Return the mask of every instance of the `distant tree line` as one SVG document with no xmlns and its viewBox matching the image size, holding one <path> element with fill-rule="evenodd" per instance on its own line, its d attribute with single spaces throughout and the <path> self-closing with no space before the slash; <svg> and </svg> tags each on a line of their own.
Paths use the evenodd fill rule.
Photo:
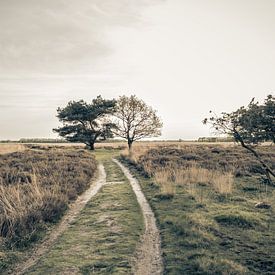
<svg viewBox="0 0 275 275">
<path fill-rule="evenodd" d="M 234 138 L 232 137 L 200 137 L 199 139 L 198 137 L 198 142 L 233 142 L 234 140 Z"/>
<path fill-rule="evenodd" d="M 22 138 L 18 140 L 0 140 L 0 143 L 67 143 L 69 142 L 64 139 L 60 139 L 46 138 Z"/>
<path fill-rule="evenodd" d="M 22 143 L 68 143 L 68 141 L 64 139 L 60 139 L 46 138 L 22 138 L 17 142 Z"/>
</svg>

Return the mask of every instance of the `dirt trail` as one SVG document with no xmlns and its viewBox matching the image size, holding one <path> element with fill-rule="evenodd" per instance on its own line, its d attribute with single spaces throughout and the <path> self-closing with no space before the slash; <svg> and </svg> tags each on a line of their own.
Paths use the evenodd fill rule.
<svg viewBox="0 0 275 275">
<path fill-rule="evenodd" d="M 25 274 L 25 272 L 35 264 L 36 264 L 41 257 L 47 252 L 56 241 L 59 236 L 66 230 L 70 223 L 72 223 L 79 213 L 84 207 L 91 198 L 97 194 L 97 193 L 106 181 L 106 175 L 104 167 L 101 163 L 98 168 L 98 177 L 96 181 L 92 184 L 88 190 L 87 190 L 81 195 L 78 198 L 71 206 L 68 212 L 63 218 L 59 224 L 40 245 L 39 244 L 32 253 L 27 259 L 24 263 L 20 263 L 15 269 L 10 272 L 10 274 Z"/>
<path fill-rule="evenodd" d="M 139 204 L 142 210 L 145 222 L 145 231 L 142 237 L 141 242 L 137 250 L 137 256 L 135 262 L 134 269 L 134 273 L 137 275 L 163 274 L 163 265 L 161 253 L 160 236 L 159 231 L 156 225 L 156 222 L 154 214 L 148 202 L 145 197 L 137 180 L 133 177 L 128 169 L 117 160 L 113 159 L 114 162 L 121 168 L 125 175 L 128 179 L 137 198 Z"/>
</svg>

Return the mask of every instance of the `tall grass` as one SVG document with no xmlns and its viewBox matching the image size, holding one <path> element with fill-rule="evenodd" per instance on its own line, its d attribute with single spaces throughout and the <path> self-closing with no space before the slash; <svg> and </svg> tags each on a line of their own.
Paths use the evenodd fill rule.
<svg viewBox="0 0 275 275">
<path fill-rule="evenodd" d="M 226 147 L 205 144 L 199 146 L 193 145 L 178 147 L 160 147 L 147 150 L 145 154 L 136 156 L 136 162 L 126 159 L 139 179 L 144 192 L 151 199 L 151 203 L 156 213 L 161 230 L 162 243 L 165 273 L 182 274 L 241 274 L 260 273 L 268 274 L 274 270 L 273 244 L 274 240 L 274 186 L 268 186 L 268 191 L 263 188 L 264 184 L 261 180 L 263 173 L 258 163 L 248 154 L 238 146 Z M 275 170 L 275 155 L 274 146 L 259 147 L 260 153 Z M 269 207 L 262 209 L 255 208 L 255 203 L 260 197 L 258 196 L 266 196 L 265 201 L 269 201 Z M 164 187 L 173 188 L 174 194 L 168 203 L 167 196 L 161 196 L 167 192 Z"/>
<path fill-rule="evenodd" d="M 11 239 L 17 239 L 20 237 L 24 237 L 34 232 L 38 223 L 57 220 L 67 208 L 68 201 L 68 197 L 60 192 L 60 186 L 56 183 L 47 188 L 44 187 L 38 182 L 35 174 L 33 173 L 31 182 L 24 185 L 20 184 L 4 186 L 6 185 L 0 185 L 0 207 L 1 211 L 0 220 L 1 236 Z"/>
<path fill-rule="evenodd" d="M 150 145 L 143 144 L 137 143 L 139 144 L 134 144 L 130 152 L 128 148 L 124 148 L 124 149 L 121 153 L 122 156 L 129 158 L 132 162 L 137 163 L 140 157 L 146 154 L 147 151 L 152 148 Z"/>
<path fill-rule="evenodd" d="M 178 148 L 171 148 L 171 145 L 166 147 L 156 147 L 160 145 L 149 144 L 138 144 L 134 146 L 130 152 L 126 149 L 122 152 L 122 156 L 126 158 L 136 165 L 141 166 L 144 172 L 148 175 L 154 177 L 156 183 L 159 185 L 161 194 L 170 196 L 174 196 L 176 192 L 176 185 L 184 185 L 190 194 L 197 196 L 198 200 L 202 201 L 204 195 L 200 189 L 196 188 L 196 184 L 205 184 L 211 186 L 215 192 L 222 194 L 230 194 L 233 190 L 234 174 L 232 170 L 218 169 L 216 166 L 211 169 L 201 167 L 199 162 L 200 158 L 196 154 L 197 146 L 192 146 L 182 145 Z M 181 157 L 185 162 L 184 166 L 182 162 L 178 163 L 178 159 L 174 157 L 169 158 L 169 154 L 164 156 L 160 155 L 158 156 L 158 152 L 169 150 L 175 151 L 179 150 L 181 154 L 183 149 L 184 148 L 184 153 Z M 149 157 L 148 158 L 148 153 L 153 156 Z"/>
<path fill-rule="evenodd" d="M 244 149 L 239 146 L 233 146 L 203 145 L 182 145 L 181 147 L 163 146 L 149 148 L 147 147 L 146 153 L 142 153 L 143 148 L 138 148 L 133 151 L 130 158 L 143 168 L 148 175 L 152 176 L 156 169 L 171 167 L 184 169 L 185 168 L 196 165 L 196 166 L 210 170 L 216 170 L 224 172 L 233 172 L 236 177 L 259 175 L 264 175 L 264 172 L 260 164 L 252 155 L 247 153 Z M 259 149 L 259 153 L 269 166 L 275 169 L 275 153 L 274 146 L 261 146 Z"/>
<path fill-rule="evenodd" d="M 69 202 L 73 200 L 89 186 L 90 179 L 94 174 L 96 170 L 96 164 L 94 158 L 83 151 L 74 152 L 61 150 L 41 152 L 31 150 L 23 152 L 4 155 L 0 158 L 0 236 L 7 242 L 13 245 L 23 246 L 30 240 L 36 238 L 40 228 L 44 227 L 46 223 L 56 222 L 62 215 L 68 206 Z"/>
<path fill-rule="evenodd" d="M 193 166 L 185 169 L 171 168 L 162 169 L 155 172 L 154 175 L 155 181 L 161 186 L 162 190 L 170 190 L 171 194 L 175 192 L 175 185 L 182 185 L 186 186 L 190 193 L 193 193 L 196 184 L 203 184 L 211 186 L 215 191 L 221 194 L 228 194 L 232 193 L 233 187 L 234 178 L 232 172 L 223 172 L 212 170 L 207 169 L 195 166 Z"/>
<path fill-rule="evenodd" d="M 161 194 L 166 196 L 170 196 L 170 197 L 174 196 L 176 191 L 174 182 L 173 181 L 172 171 L 166 170 L 160 170 L 156 172 L 154 176 L 156 183 L 159 184 L 160 188 Z"/>
<path fill-rule="evenodd" d="M 175 183 L 180 185 L 193 184 L 205 184 L 209 185 L 213 187 L 215 191 L 221 194 L 227 194 L 232 193 L 233 187 L 234 177 L 232 172 L 223 172 L 216 170 L 211 170 L 195 166 L 192 166 L 185 169 L 177 169 L 174 171 Z"/>
</svg>

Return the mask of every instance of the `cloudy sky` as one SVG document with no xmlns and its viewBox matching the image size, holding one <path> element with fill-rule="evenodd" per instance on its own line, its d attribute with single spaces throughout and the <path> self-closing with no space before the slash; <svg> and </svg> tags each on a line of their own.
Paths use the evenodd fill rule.
<svg viewBox="0 0 275 275">
<path fill-rule="evenodd" d="M 164 123 L 163 138 L 174 139 L 192 139 L 212 133 L 201 122 L 211 109 L 217 111 L 231 111 L 242 105 L 246 105 L 253 96 L 262 101 L 269 93 L 275 94 L 275 0 L 114 0 L 0 0 L 0 139 L 16 139 L 26 137 L 55 137 L 51 129 L 59 125 L 56 117 L 56 107 L 65 106 L 68 101 L 82 99 L 89 101 L 99 94 L 107 98 L 113 98 L 123 94 L 135 94 L 157 110 Z"/>
</svg>

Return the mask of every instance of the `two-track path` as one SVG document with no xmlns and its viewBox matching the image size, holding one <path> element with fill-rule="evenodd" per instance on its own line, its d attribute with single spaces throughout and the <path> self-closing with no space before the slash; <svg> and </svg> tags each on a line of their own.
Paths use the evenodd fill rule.
<svg viewBox="0 0 275 275">
<path fill-rule="evenodd" d="M 156 224 L 156 220 L 153 212 L 147 200 L 144 195 L 138 182 L 136 178 L 134 178 L 130 172 L 122 163 L 115 159 L 113 160 L 121 169 L 129 181 L 136 196 L 142 211 L 145 223 L 145 231 L 141 239 L 141 243 L 139 244 L 136 252 L 137 256 L 135 262 L 134 269 L 134 273 L 139 275 L 162 274 L 163 270 L 163 266 L 161 254 L 161 247 L 160 236 L 159 231 Z"/>
<path fill-rule="evenodd" d="M 140 275 L 163 274 L 163 266 L 161 252 L 160 236 L 154 214 L 140 187 L 138 182 L 124 165 L 117 160 L 109 158 L 99 165 L 98 178 L 85 193 L 80 196 L 50 235 L 34 250 L 32 254 L 24 263 L 19 265 L 13 270 L 11 274 L 88 274 L 92 273 L 103 274 L 135 274 Z M 142 226 L 142 217 L 146 228 L 141 235 Z M 83 261 L 86 265 L 78 266 Z"/>
</svg>

